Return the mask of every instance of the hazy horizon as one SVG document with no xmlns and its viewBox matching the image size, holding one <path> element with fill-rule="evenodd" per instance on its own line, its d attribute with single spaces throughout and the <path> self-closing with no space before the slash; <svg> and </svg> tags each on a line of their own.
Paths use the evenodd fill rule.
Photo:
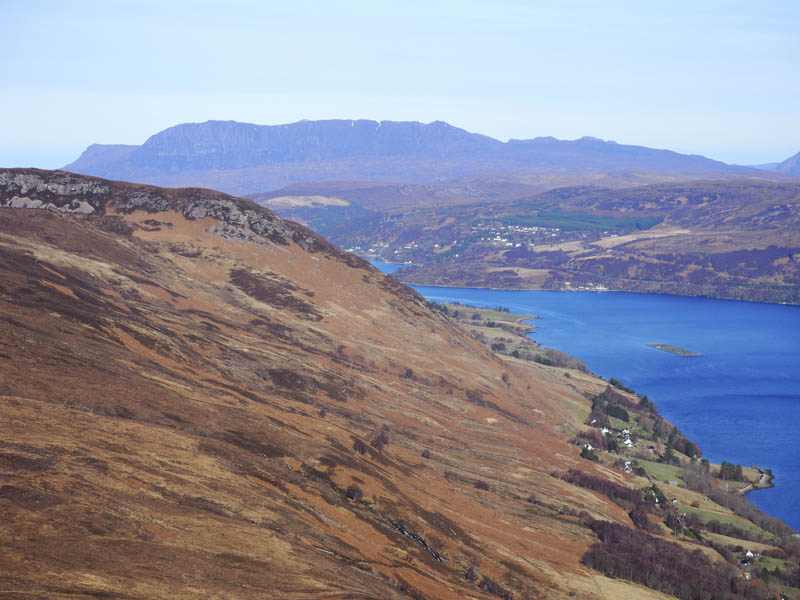
<svg viewBox="0 0 800 600">
<path fill-rule="evenodd" d="M 800 55 L 800 4 L 792 2 L 705 2 L 701 7 L 685 1 L 656 6 L 618 0 L 598 6 L 590 2 L 407 2 L 397 6 L 352 1 L 330 6 L 301 1 L 290 6 L 237 0 L 222 11 L 211 2 L 84 2 L 76 6 L 10 0 L 4 4 L 9 30 L 0 42 L 4 93 L 0 98 L 0 165 L 58 168 L 76 159 L 89 144 L 141 144 L 152 134 L 179 123 L 226 119 L 265 125 L 334 118 L 432 122 L 436 120 L 502 140 L 551 136 L 564 140 L 590 136 L 628 144 L 667 149 L 742 165 L 779 162 L 800 151 L 800 82 L 794 74 L 796 56 Z"/>
</svg>

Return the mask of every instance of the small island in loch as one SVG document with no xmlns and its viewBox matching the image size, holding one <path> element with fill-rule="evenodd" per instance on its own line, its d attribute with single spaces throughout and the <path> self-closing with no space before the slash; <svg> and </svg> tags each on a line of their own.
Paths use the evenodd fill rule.
<svg viewBox="0 0 800 600">
<path fill-rule="evenodd" d="M 679 356 L 702 356 L 702 354 L 686 349 L 682 348 L 669 344 L 654 343 L 656 344 L 647 344 L 647 346 L 652 348 L 673 354 Z"/>
</svg>

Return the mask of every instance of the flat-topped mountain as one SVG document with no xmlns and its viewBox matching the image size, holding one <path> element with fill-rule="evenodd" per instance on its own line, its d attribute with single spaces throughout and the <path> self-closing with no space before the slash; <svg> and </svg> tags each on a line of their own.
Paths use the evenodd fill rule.
<svg viewBox="0 0 800 600">
<path fill-rule="evenodd" d="M 588 137 L 570 141 L 548 137 L 504 142 L 455 127 L 441 121 L 429 123 L 361 120 L 322 120 L 270 126 L 224 121 L 180 124 L 153 135 L 142 146 L 92 145 L 76 161 L 63 168 L 73 172 L 168 186 L 201 185 L 239 194 L 262 192 L 277 189 L 293 182 L 331 180 L 372 180 L 420 182 L 454 178 L 466 175 L 518 171 L 578 172 L 593 171 L 627 171 L 665 173 L 765 175 L 756 169 L 728 165 L 704 157 L 611 142 Z"/>
</svg>

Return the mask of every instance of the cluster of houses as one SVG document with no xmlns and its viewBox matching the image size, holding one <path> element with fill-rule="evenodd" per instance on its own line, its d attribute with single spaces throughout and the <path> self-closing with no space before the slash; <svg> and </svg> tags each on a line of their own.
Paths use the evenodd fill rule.
<svg viewBox="0 0 800 600">
<path fill-rule="evenodd" d="M 631 438 L 630 429 L 625 428 L 617 436 L 621 444 L 629 449 L 635 447 L 635 444 Z M 614 435 L 614 431 L 604 426 L 600 430 L 603 436 L 610 435 Z M 592 424 L 594 424 L 596 420 L 592 420 Z"/>
<path fill-rule="evenodd" d="M 554 228 L 531 226 L 480 225 L 472 227 L 473 232 L 480 232 L 487 233 L 490 235 L 481 237 L 480 236 L 479 241 L 496 245 L 508 247 L 520 247 L 524 245 L 532 247 L 538 243 L 544 242 L 546 237 L 551 239 L 547 241 L 561 241 L 562 234 L 560 228 Z M 552 240 L 552 238 L 560 238 L 557 240 Z"/>
<path fill-rule="evenodd" d="M 630 436 L 630 432 L 627 428 L 622 430 L 621 436 L 622 440 L 622 444 L 628 448 L 633 448 L 635 445 Z"/>
<path fill-rule="evenodd" d="M 624 446 L 629 449 L 634 448 L 635 444 L 631 438 L 630 430 L 626 428 L 621 431 L 621 433 L 617 434 L 612 430 L 604 426 L 600 430 L 603 436 L 611 435 L 616 436 L 622 446 Z M 632 469 L 630 460 L 625 463 L 625 471 L 630 473 Z M 585 449 L 590 451 L 596 449 L 589 443 L 584 443 L 583 446 Z M 594 425 L 597 420 L 592 420 L 591 424 Z"/>
</svg>

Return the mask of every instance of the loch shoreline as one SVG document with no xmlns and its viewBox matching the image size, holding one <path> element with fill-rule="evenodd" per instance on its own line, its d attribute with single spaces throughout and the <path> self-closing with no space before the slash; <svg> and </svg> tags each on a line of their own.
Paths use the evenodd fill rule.
<svg viewBox="0 0 800 600">
<path fill-rule="evenodd" d="M 738 493 L 744 495 L 758 490 L 767 489 L 775 487 L 774 480 L 775 479 L 771 469 L 765 469 L 757 468 L 756 470 L 759 472 L 760 476 L 758 481 L 750 484 L 738 490 Z"/>
<path fill-rule="evenodd" d="M 606 377 L 616 377 L 654 401 L 661 413 L 701 446 L 705 457 L 714 463 L 769 464 L 768 474 L 743 492 L 760 510 L 800 530 L 800 430 L 784 427 L 787 422 L 800 422 L 800 374 L 796 370 L 796 361 L 800 359 L 800 341 L 789 333 L 800 328 L 800 310 L 793 306 L 627 292 L 573 293 L 413 286 L 426 298 L 439 302 L 458 302 L 488 307 L 507 306 L 515 314 L 538 314 L 534 335 L 538 343 L 583 359 L 591 371 Z M 654 339 L 666 339 L 683 348 L 690 348 L 703 355 L 689 359 L 645 347 Z M 749 334 L 727 324 L 747 321 L 753 325 Z M 753 346 L 752 330 L 758 332 Z M 765 490 L 752 496 L 751 491 Z"/>
</svg>

